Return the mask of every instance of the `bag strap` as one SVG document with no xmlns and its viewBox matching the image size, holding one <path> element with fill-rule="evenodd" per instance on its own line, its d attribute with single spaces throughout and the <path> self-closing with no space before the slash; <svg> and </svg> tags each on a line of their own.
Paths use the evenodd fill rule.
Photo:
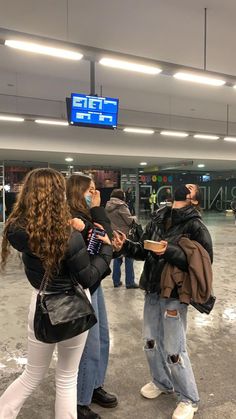
<svg viewBox="0 0 236 419">
<path fill-rule="evenodd" d="M 44 295 L 45 292 L 48 285 L 49 279 L 49 278 L 46 271 L 45 272 L 43 276 L 39 290 L 38 295 Z"/>
<path fill-rule="evenodd" d="M 41 297 L 44 295 L 49 282 L 49 278 L 46 271 L 45 271 L 44 275 L 42 279 L 40 287 L 38 293 Z M 82 290 L 83 288 L 79 282 L 74 279 L 73 275 L 69 274 L 70 280 L 73 286 L 79 286 Z"/>
</svg>

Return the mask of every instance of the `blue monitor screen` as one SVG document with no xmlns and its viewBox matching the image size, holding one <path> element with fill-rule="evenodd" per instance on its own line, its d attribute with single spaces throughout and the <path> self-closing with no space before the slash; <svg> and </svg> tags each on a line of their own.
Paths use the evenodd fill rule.
<svg viewBox="0 0 236 419">
<path fill-rule="evenodd" d="M 105 128 L 109 128 L 113 129 L 117 127 L 118 112 L 118 108 L 119 100 L 114 98 L 100 97 L 81 94 L 71 93 L 71 105 L 69 122 L 73 125 L 87 126 Z"/>
</svg>

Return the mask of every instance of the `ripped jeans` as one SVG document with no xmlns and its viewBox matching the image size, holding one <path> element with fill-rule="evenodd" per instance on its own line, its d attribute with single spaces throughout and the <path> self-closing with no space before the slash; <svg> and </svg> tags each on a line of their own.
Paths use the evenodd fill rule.
<svg viewBox="0 0 236 419">
<path fill-rule="evenodd" d="M 161 298 L 155 293 L 145 295 L 143 336 L 145 341 L 144 348 L 149 366 L 152 380 L 158 388 L 166 392 L 171 392 L 175 391 L 179 401 L 190 401 L 193 403 L 199 403 L 199 396 L 192 368 L 186 346 L 186 338 L 187 314 L 188 306 L 180 303 L 178 299 L 167 299 Z"/>
</svg>

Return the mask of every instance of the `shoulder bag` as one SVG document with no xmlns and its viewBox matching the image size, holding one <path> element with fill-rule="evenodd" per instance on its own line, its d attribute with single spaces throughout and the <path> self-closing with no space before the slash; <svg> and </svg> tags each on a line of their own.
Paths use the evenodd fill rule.
<svg viewBox="0 0 236 419">
<path fill-rule="evenodd" d="M 71 277 L 72 286 L 71 290 L 60 293 L 46 292 L 48 281 L 47 275 L 45 274 L 40 287 L 37 297 L 35 314 L 34 319 L 34 331 L 37 340 L 47 343 L 55 343 L 69 339 L 78 335 L 84 332 L 93 326 L 97 321 L 94 310 L 88 298 L 85 293 L 83 287 Z"/>
<path fill-rule="evenodd" d="M 142 226 L 135 221 L 133 221 L 127 237 L 130 240 L 134 242 L 139 242 L 142 236 L 143 232 Z"/>
</svg>

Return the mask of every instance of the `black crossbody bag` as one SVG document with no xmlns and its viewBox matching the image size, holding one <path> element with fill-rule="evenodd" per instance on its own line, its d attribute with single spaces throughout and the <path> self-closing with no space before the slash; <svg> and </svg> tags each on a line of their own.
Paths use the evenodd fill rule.
<svg viewBox="0 0 236 419">
<path fill-rule="evenodd" d="M 46 290 L 49 280 L 45 273 L 37 297 L 35 314 L 34 319 L 34 330 L 36 339 L 45 343 L 55 343 L 69 339 L 82 333 L 91 328 L 97 321 L 94 310 L 82 286 L 71 277 L 72 289 L 61 293 L 48 293 Z"/>
</svg>

